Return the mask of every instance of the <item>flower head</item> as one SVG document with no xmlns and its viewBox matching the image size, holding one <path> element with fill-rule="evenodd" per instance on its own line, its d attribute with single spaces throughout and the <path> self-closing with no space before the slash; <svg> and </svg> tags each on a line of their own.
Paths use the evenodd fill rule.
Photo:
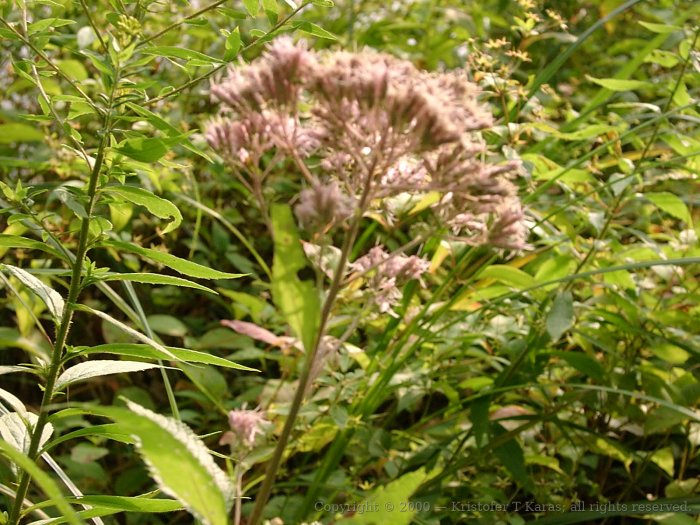
<svg viewBox="0 0 700 525">
<path fill-rule="evenodd" d="M 253 448 L 257 436 L 264 433 L 263 427 L 268 423 L 262 413 L 257 410 L 237 409 L 230 411 L 228 417 L 229 421 L 230 431 L 225 432 L 220 440 L 220 444 L 228 444 L 232 446 L 241 445 L 246 448 Z"/>
</svg>

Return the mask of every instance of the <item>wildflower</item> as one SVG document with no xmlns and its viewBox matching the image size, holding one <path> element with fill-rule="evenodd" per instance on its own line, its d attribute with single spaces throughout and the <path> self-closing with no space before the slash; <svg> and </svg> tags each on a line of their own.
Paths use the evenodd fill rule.
<svg viewBox="0 0 700 525">
<path fill-rule="evenodd" d="M 257 436 L 264 433 L 263 427 L 268 423 L 262 413 L 256 410 L 237 409 L 230 411 L 228 416 L 229 424 L 231 430 L 224 433 L 219 442 L 221 445 L 226 444 L 233 446 L 241 445 L 246 448 L 251 448 L 254 446 Z"/>
<path fill-rule="evenodd" d="M 510 179 L 518 163 L 493 164 L 484 162 L 485 147 L 476 137 L 476 132 L 493 124 L 492 114 L 477 101 L 478 90 L 463 71 L 431 73 L 421 71 L 408 61 L 372 51 L 314 53 L 302 42 L 294 43 L 289 37 L 275 40 L 257 62 L 232 69 L 227 78 L 212 83 L 212 96 L 224 105 L 225 113 L 209 125 L 206 139 L 236 170 L 257 165 L 266 153 L 273 150 L 292 158 L 310 187 L 302 190 L 295 211 L 300 224 L 314 234 L 340 224 L 352 215 L 361 216 L 373 208 L 391 219 L 390 199 L 397 198 L 407 202 L 426 192 L 439 192 L 442 196 L 434 209 L 455 234 L 473 244 L 492 243 L 498 247 L 524 246 L 524 215 L 517 198 L 517 189 Z M 395 299 L 390 282 L 382 281 L 388 299 L 384 307 Z M 511 49 L 507 53 L 521 60 L 530 60 L 526 53 Z M 318 160 L 313 168 L 299 163 L 312 156 Z M 493 41 L 493 47 L 507 44 L 502 41 Z"/>
<path fill-rule="evenodd" d="M 318 184 L 301 192 L 299 201 L 294 210 L 298 220 L 302 226 L 311 231 L 322 231 L 329 227 L 340 224 L 352 215 L 355 208 L 353 198 L 346 195 L 342 192 L 335 181 L 328 184 Z"/>
<path fill-rule="evenodd" d="M 299 91 L 313 68 L 314 58 L 307 50 L 305 43 L 294 44 L 291 37 L 285 36 L 275 40 L 256 64 L 240 66 L 229 70 L 228 78 L 211 86 L 212 96 L 235 110 L 258 109 L 273 105 L 290 106 L 297 102 Z"/>
<path fill-rule="evenodd" d="M 403 286 L 407 282 L 414 279 L 419 279 L 431 267 L 429 262 L 417 256 L 391 255 L 387 254 L 381 246 L 375 246 L 365 255 L 353 263 L 352 268 L 355 271 L 368 274 L 368 289 L 380 312 L 396 316 L 393 307 L 401 300 L 402 296 L 399 286 Z"/>
</svg>

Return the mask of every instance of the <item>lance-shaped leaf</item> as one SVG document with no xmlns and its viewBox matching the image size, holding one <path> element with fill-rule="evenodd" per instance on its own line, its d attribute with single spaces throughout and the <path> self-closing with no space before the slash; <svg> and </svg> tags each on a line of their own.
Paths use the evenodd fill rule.
<svg viewBox="0 0 700 525">
<path fill-rule="evenodd" d="M 227 474 L 217 466 L 205 445 L 188 426 L 179 421 L 153 412 L 131 401 L 127 401 L 128 410 L 112 407 L 100 407 L 94 411 L 113 419 L 121 430 L 134 438 L 137 449 L 148 467 L 151 475 L 162 491 L 182 503 L 188 511 L 205 525 L 225 525 L 229 523 L 228 512 L 232 504 L 233 488 Z"/>
<path fill-rule="evenodd" d="M 147 273 L 108 273 L 97 278 L 102 281 L 127 281 L 148 284 L 153 284 L 168 285 L 192 288 L 214 294 L 219 293 L 206 287 L 182 278 L 166 275 Z"/>
<path fill-rule="evenodd" d="M 76 352 L 84 355 L 104 353 L 147 359 L 158 359 L 165 360 L 172 359 L 171 355 L 183 362 L 188 363 L 196 363 L 207 364 L 221 367 L 256 372 L 259 370 L 248 367 L 218 356 L 203 352 L 168 346 L 167 348 L 169 355 L 165 354 L 149 345 L 126 343 L 111 343 L 92 347 L 75 348 Z"/>
<path fill-rule="evenodd" d="M 132 186 L 111 186 L 104 189 L 105 193 L 119 197 L 132 203 L 138 205 L 145 207 L 149 212 L 159 218 L 171 221 L 164 229 L 162 233 L 167 233 L 176 229 L 182 221 L 182 215 L 178 208 L 170 201 L 157 196 L 145 189 Z"/>
<path fill-rule="evenodd" d="M 157 364 L 132 361 L 108 360 L 93 360 L 80 363 L 73 366 L 64 371 L 59 377 L 56 382 L 55 389 L 59 390 L 70 384 L 96 377 L 113 374 L 134 372 L 157 368 L 162 368 Z"/>
<path fill-rule="evenodd" d="M 272 288 L 273 299 L 296 335 L 302 342 L 307 352 L 312 348 L 318 330 L 320 314 L 320 303 L 317 291 L 311 282 L 300 280 L 297 273 L 307 265 L 305 257 L 290 208 L 285 205 L 276 205 L 272 207 L 271 213 L 274 241 L 274 248 Z"/>
<path fill-rule="evenodd" d="M 46 305 L 48 309 L 56 321 L 60 322 L 64 309 L 64 301 L 61 295 L 40 280 L 23 269 L 10 265 L 5 264 L 1 266 L 6 269 L 12 275 L 39 297 Z"/>
<path fill-rule="evenodd" d="M 235 274 L 223 272 L 180 258 L 168 253 L 152 249 L 144 248 L 134 244 L 120 241 L 110 240 L 102 244 L 122 251 L 133 253 L 160 263 L 180 273 L 191 277 L 207 279 L 233 279 L 242 277 L 246 274 Z"/>
<path fill-rule="evenodd" d="M 50 499 L 51 503 L 55 506 L 66 519 L 66 522 L 76 525 L 80 525 L 84 524 L 70 504 L 67 502 L 60 489 L 50 476 L 40 469 L 36 463 L 16 449 L 10 444 L 0 439 L 0 454 L 6 456 L 25 471 L 28 472 L 36 483 Z"/>
</svg>

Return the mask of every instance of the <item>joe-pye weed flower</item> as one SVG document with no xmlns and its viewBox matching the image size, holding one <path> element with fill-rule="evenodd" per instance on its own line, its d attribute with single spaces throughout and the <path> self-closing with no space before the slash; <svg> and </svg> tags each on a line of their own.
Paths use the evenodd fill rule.
<svg viewBox="0 0 700 525">
<path fill-rule="evenodd" d="M 334 258 L 319 325 L 313 348 L 306 349 L 305 364 L 288 415 L 258 495 L 250 523 L 258 524 L 302 401 L 318 371 L 324 348 L 337 348 L 359 322 L 359 316 L 336 342 L 328 347 L 327 323 L 348 272 L 364 276 L 366 302 L 382 313 L 396 316 L 394 309 L 402 298 L 402 288 L 408 281 L 422 278 L 430 264 L 419 256 L 391 253 L 378 245 L 352 263 L 349 258 L 364 216 L 384 214 L 389 225 L 394 208 L 383 204 L 397 198 L 410 203 L 430 197 L 434 220 L 445 234 L 474 246 L 487 244 L 506 249 L 524 249 L 527 245 L 524 215 L 513 180 L 517 162 L 492 163 L 479 132 L 493 124 L 490 112 L 477 101 L 478 90 L 463 71 L 434 73 L 421 71 L 408 61 L 372 51 L 350 52 L 334 51 L 317 53 L 286 35 L 270 43 L 262 56 L 251 64 L 238 64 L 210 87 L 213 99 L 221 104 L 220 115 L 209 124 L 205 137 L 256 199 L 268 225 L 266 197 L 260 188 L 277 170 L 303 187 L 295 201 L 294 211 L 301 227 L 319 244 L 319 259 L 330 253 Z M 342 239 L 340 248 L 332 245 L 336 239 Z"/>
</svg>

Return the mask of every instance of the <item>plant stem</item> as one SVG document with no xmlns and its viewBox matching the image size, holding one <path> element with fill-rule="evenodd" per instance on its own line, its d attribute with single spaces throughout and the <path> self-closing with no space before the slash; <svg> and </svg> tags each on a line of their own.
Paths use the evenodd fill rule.
<svg viewBox="0 0 700 525">
<path fill-rule="evenodd" d="M 367 171 L 367 178 L 354 220 L 344 241 L 336 270 L 322 309 L 320 322 L 316 338 L 312 349 L 308 352 L 291 407 L 273 454 L 265 473 L 265 477 L 256 498 L 255 505 L 248 523 L 252 525 L 258 525 L 262 517 L 262 513 L 271 493 L 273 484 L 285 449 L 308 387 L 312 368 L 320 347 L 335 299 L 342 288 L 344 272 L 363 217 L 365 208 L 369 199 L 373 176 L 377 166 L 377 157 Z"/>
<path fill-rule="evenodd" d="M 38 418 L 32 432 L 30 444 L 27 456 L 33 460 L 37 459 L 42 434 L 48 420 L 49 408 L 53 398 L 55 385 L 61 366 L 63 353 L 69 333 L 75 307 L 81 288 L 81 281 L 84 262 L 88 249 L 90 218 L 93 212 L 96 200 L 96 192 L 98 179 L 104 160 L 108 134 L 105 132 L 99 143 L 97 154 L 88 184 L 88 198 L 87 217 L 82 220 L 75 261 L 72 268 L 71 282 L 63 314 L 58 328 L 47 375 Z M 8 521 L 9 525 L 18 525 L 21 511 L 21 502 L 26 498 L 31 476 L 24 470 L 21 475 L 15 499 Z"/>
</svg>

